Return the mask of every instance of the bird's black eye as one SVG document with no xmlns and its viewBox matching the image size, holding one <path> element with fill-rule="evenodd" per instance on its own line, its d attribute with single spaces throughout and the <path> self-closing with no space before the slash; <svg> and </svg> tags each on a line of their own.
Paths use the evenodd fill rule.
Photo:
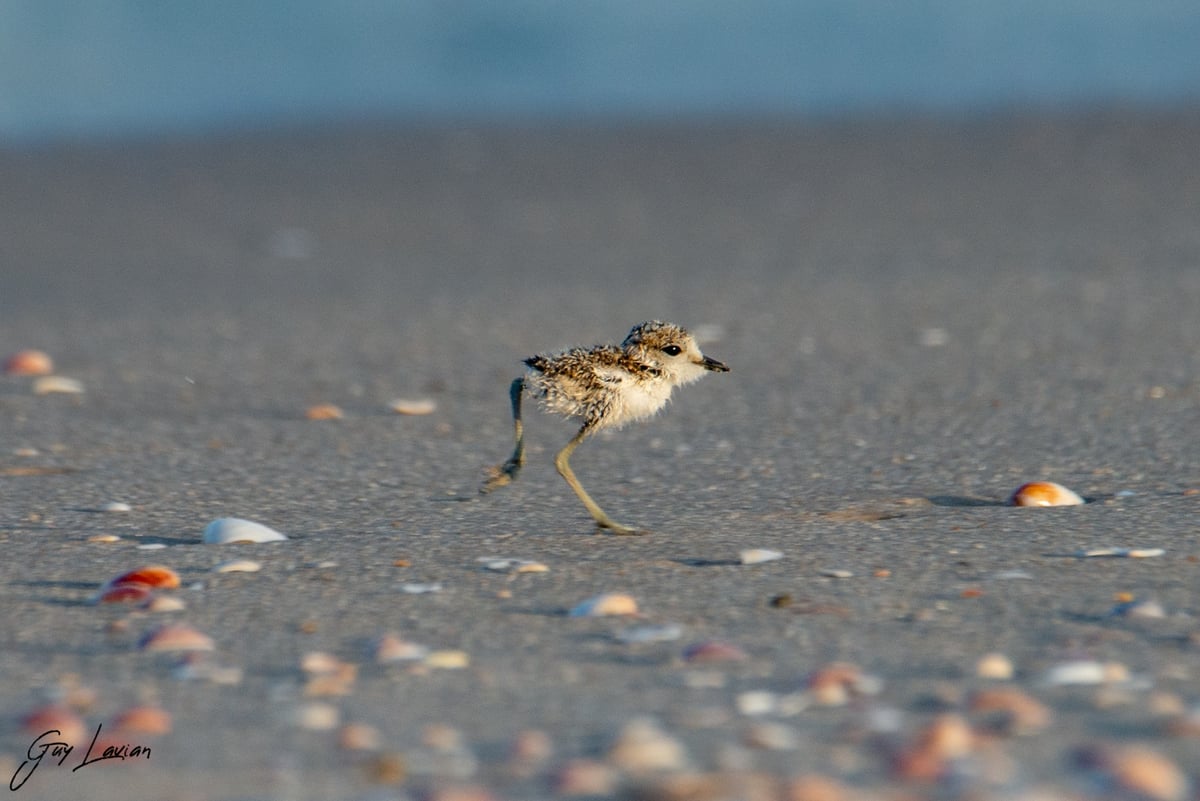
<svg viewBox="0 0 1200 801">
<path fill-rule="evenodd" d="M 679 355 L 682 351 L 681 347 L 677 345 L 672 344 L 664 347 L 662 349 L 663 352 L 670 356 L 675 356 Z"/>
</svg>

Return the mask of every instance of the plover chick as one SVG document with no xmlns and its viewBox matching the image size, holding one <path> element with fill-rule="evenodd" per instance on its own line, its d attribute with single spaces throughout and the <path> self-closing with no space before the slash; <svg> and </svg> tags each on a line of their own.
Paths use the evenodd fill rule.
<svg viewBox="0 0 1200 801">
<path fill-rule="evenodd" d="M 521 401 L 526 392 L 545 410 L 583 421 L 579 432 L 555 455 L 555 468 L 581 500 L 599 527 L 620 534 L 646 533 L 614 522 L 585 491 L 570 467 L 569 458 L 577 446 L 590 435 L 605 428 L 618 428 L 629 422 L 655 415 L 668 401 L 675 387 L 693 382 L 709 372 L 729 372 L 727 365 L 701 354 L 693 336 L 677 325 L 656 320 L 635 325 L 620 346 L 602 345 L 589 348 L 574 348 L 558 353 L 536 355 L 524 360 L 526 373 L 512 382 L 510 389 L 515 438 L 514 452 L 506 462 L 492 469 L 492 474 L 480 491 L 487 493 L 514 480 L 525 461 Z"/>
</svg>

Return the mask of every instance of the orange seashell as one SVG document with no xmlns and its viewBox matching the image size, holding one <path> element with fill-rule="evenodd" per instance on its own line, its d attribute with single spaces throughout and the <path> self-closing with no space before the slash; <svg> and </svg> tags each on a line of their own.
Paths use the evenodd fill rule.
<svg viewBox="0 0 1200 801">
<path fill-rule="evenodd" d="M 344 415 L 343 411 L 336 405 L 329 403 L 323 403 L 311 406 L 306 410 L 305 415 L 306 419 L 311 420 L 331 420 L 342 419 Z"/>
<path fill-rule="evenodd" d="M 53 372 L 55 366 L 50 356 L 43 351 L 31 349 L 19 351 L 9 356 L 4 363 L 3 372 L 9 375 L 22 376 L 36 376 L 47 375 Z"/>
<path fill-rule="evenodd" d="M 971 756 L 976 744 L 975 736 L 968 722 L 957 714 L 944 714 L 936 717 L 919 733 L 913 746 L 899 755 L 894 766 L 895 773 L 902 779 L 917 781 L 936 781 L 947 775 L 952 767 L 951 762 Z"/>
<path fill-rule="evenodd" d="M 58 731 L 59 734 L 47 739 L 53 739 L 75 745 L 85 742 L 89 734 L 84 720 L 73 711 L 61 705 L 51 704 L 36 709 L 25 715 L 21 720 L 21 725 L 24 732 L 36 736 L 52 731 Z"/>
<path fill-rule="evenodd" d="M 118 735 L 129 733 L 156 735 L 164 735 L 172 731 L 172 719 L 170 714 L 159 707 L 143 705 L 129 708 L 117 716 L 113 723 Z"/>
<path fill-rule="evenodd" d="M 1151 801 L 1182 801 L 1189 796 L 1189 784 L 1187 776 L 1171 759 L 1148 747 L 1137 745 L 1117 747 L 1096 746 L 1083 749 L 1074 756 L 1078 766 L 1094 773 L 1113 787 L 1112 797 L 1147 799 Z"/>
<path fill-rule="evenodd" d="M 1086 503 L 1084 499 L 1071 490 L 1054 482 L 1042 481 L 1026 483 L 1017 488 L 1008 499 L 1007 503 L 1012 506 L 1033 507 L 1080 505 Z"/>
<path fill-rule="evenodd" d="M 124 603 L 131 602 L 138 603 L 148 601 L 153 594 L 153 589 L 145 584 L 134 582 L 125 582 L 102 588 L 95 599 L 97 603 Z"/>
<path fill-rule="evenodd" d="M 155 629 L 144 636 L 138 644 L 139 649 L 147 651 L 159 652 L 180 651 L 210 651 L 215 649 L 213 640 L 208 636 L 189 626 L 182 624 L 168 624 Z"/>
<path fill-rule="evenodd" d="M 974 713 L 991 717 L 997 729 L 1004 732 L 1021 735 L 1037 733 L 1048 727 L 1052 721 L 1052 713 L 1048 707 L 1023 691 L 1014 687 L 999 687 L 980 690 L 973 694 L 970 701 L 970 710 Z"/>
<path fill-rule="evenodd" d="M 852 695 L 860 694 L 860 687 L 864 678 L 860 669 L 855 665 L 847 663 L 831 663 L 810 674 L 807 683 L 807 690 L 814 703 L 821 706 L 838 706 L 846 704 Z"/>
<path fill-rule="evenodd" d="M 149 565 L 140 567 L 117 576 L 111 579 L 104 585 L 106 588 L 128 583 L 136 583 L 159 589 L 173 589 L 181 586 L 180 576 L 174 570 L 161 565 Z"/>
<path fill-rule="evenodd" d="M 567 614 L 571 617 L 627 616 L 638 614 L 638 604 L 632 596 L 622 593 L 606 593 L 588 599 L 573 607 Z"/>
</svg>

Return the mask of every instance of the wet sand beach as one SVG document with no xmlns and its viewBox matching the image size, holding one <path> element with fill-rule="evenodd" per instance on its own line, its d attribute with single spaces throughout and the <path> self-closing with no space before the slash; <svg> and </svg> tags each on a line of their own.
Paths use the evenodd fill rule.
<svg viewBox="0 0 1200 801">
<path fill-rule="evenodd" d="M 561 127 L 352 128 L 0 151 L 0 356 L 38 347 L 84 392 L 36 394 L 34 377 L 0 375 L 0 767 L 11 778 L 34 739 L 20 719 L 54 698 L 108 734 L 128 707 L 148 702 L 170 713 L 169 734 L 127 733 L 121 741 L 151 746 L 150 758 L 76 766 L 86 742 L 60 766 L 45 758 L 15 799 L 554 799 L 582 775 L 593 797 L 807 799 L 790 781 L 815 774 L 841 784 L 834 797 L 1129 798 L 1138 768 L 1158 779 L 1146 798 L 1195 798 L 1200 781 L 1200 225 L 1200 113 L 1114 110 L 1086 114 Z M 646 538 L 600 535 L 551 462 L 575 426 L 526 409 L 528 464 L 516 483 L 483 497 L 478 486 L 511 449 L 508 385 L 531 353 L 621 340 L 635 322 L 668 319 L 698 332 L 704 352 L 732 367 L 683 390 L 659 418 L 586 441 L 571 461 L 584 486 L 614 518 L 655 532 Z M 147 563 L 177 571 L 184 610 L 163 613 L 91 600 L 105 580 Z M 214 651 L 191 658 L 139 649 L 139 639 L 165 622 L 187 623 L 213 640 Z M 286 543 L 204 545 L 204 526 L 223 516 L 251 519 L 288 534 Z M 1090 502 L 1063 508 L 1011 508 L 1002 503 L 1019 484 L 1055 480 Z M 632 595 L 640 617 L 570 617 L 571 608 L 606 591 Z M 978 693 L 1002 686 L 1045 708 L 1030 721 L 987 710 Z M 374 644 L 389 632 L 416 646 L 401 662 L 379 663 Z M 620 748 L 622 730 L 641 717 L 656 721 L 647 742 Z M 978 660 L 995 651 L 1012 665 L 1012 678 L 979 676 Z M 365 749 L 342 749 L 345 723 L 371 726 Z M 389 407 L 396 398 L 434 401 L 432 414 L 400 415 Z M 301 668 L 311 651 L 334 656 L 328 681 Z M 831 663 L 846 663 L 829 697 L 810 678 Z M 547 570 L 489 569 L 484 556 L 538 562 Z M 213 572 L 233 558 L 259 562 L 259 572 Z M 741 565 L 745 549 L 773 549 L 781 559 Z M 306 409 L 335 403 L 342 419 L 307 420 Z"/>
</svg>

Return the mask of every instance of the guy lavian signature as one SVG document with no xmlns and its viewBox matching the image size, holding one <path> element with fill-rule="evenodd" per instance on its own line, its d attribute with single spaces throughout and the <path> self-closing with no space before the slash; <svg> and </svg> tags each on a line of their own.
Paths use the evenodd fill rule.
<svg viewBox="0 0 1200 801">
<path fill-rule="evenodd" d="M 75 746 L 58 738 L 62 737 L 61 730 L 51 729 L 37 736 L 28 747 L 26 757 L 11 778 L 9 788 L 14 792 L 22 788 L 46 758 L 52 764 L 63 765 L 75 750 Z M 110 760 L 148 760 L 151 755 L 151 748 L 145 745 L 126 743 L 108 745 L 94 755 L 102 730 L 102 724 L 98 724 L 94 735 L 81 760 L 70 769 L 75 772 L 85 767 Z"/>
</svg>

